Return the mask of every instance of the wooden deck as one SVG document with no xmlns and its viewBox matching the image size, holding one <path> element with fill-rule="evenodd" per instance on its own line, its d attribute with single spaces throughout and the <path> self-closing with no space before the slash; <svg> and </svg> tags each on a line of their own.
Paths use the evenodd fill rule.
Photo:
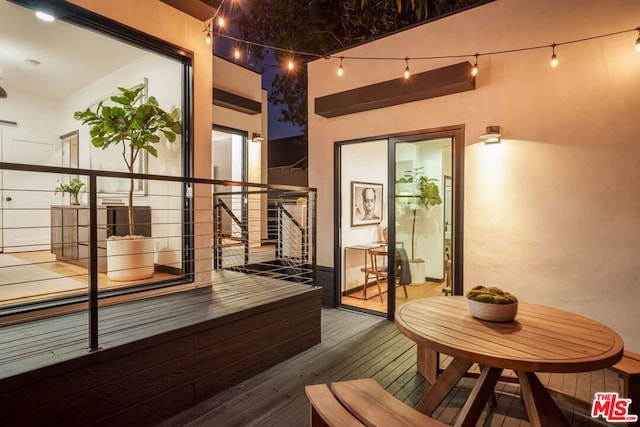
<svg viewBox="0 0 640 427">
<path fill-rule="evenodd" d="M 395 396 L 413 406 L 429 385 L 416 371 L 416 353 L 415 344 L 399 332 L 393 323 L 373 316 L 343 310 L 322 309 L 322 343 L 221 393 L 212 396 L 201 403 L 161 423 L 161 427 L 186 426 L 278 426 L 287 427 L 308 425 L 308 402 L 304 393 L 304 385 L 367 377 L 373 378 Z M 621 391 L 621 385 L 615 373 L 608 369 L 589 373 L 540 375 L 543 384 L 589 402 L 596 391 Z M 499 382 L 497 388 L 497 406 L 492 410 L 485 409 L 478 425 L 496 427 L 529 426 L 524 406 L 520 400 L 517 384 Z M 464 378 L 432 416 L 451 425 L 471 390 L 474 379 Z M 559 405 L 573 426 L 582 427 L 608 425 L 601 421 L 591 419 L 587 408 L 574 405 L 566 399 L 560 399 Z"/>
<path fill-rule="evenodd" d="M 99 314 L 101 350 L 89 353 L 87 312 L 74 313 L 0 328 L 0 398 L 3 410 L 3 423 L 10 425 L 49 425 L 61 423 L 68 425 L 151 425 L 288 358 L 320 342 L 320 309 L 321 289 L 292 282 L 225 271 L 213 273 L 212 285 L 193 290 L 100 308 Z"/>
</svg>

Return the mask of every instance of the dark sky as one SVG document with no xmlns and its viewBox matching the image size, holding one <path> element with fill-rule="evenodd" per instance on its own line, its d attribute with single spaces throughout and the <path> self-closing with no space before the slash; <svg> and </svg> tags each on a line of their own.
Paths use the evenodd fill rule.
<svg viewBox="0 0 640 427">
<path fill-rule="evenodd" d="M 275 106 L 269 103 L 268 108 L 268 139 L 270 140 L 293 136 L 301 135 L 302 131 L 299 127 L 286 123 L 282 123 L 277 120 L 281 117 L 280 111 L 284 106 Z M 276 62 L 272 55 L 267 55 L 264 61 L 264 70 L 262 73 L 262 87 L 270 93 L 271 89 L 271 83 L 276 74 L 285 70 L 276 65 Z M 231 40 L 221 37 L 214 37 L 214 53 L 219 56 L 231 61 L 234 61 L 232 54 L 235 43 Z M 242 51 L 243 57 L 237 62 L 241 65 L 246 66 L 246 52 Z M 255 71 L 261 72 L 255 67 L 250 67 Z"/>
</svg>

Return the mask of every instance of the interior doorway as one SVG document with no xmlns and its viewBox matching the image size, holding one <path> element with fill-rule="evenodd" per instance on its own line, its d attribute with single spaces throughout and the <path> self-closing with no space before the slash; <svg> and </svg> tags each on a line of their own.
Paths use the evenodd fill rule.
<svg viewBox="0 0 640 427">
<path fill-rule="evenodd" d="M 464 143 L 463 126 L 373 140 L 359 140 L 337 143 L 336 148 L 336 215 L 338 250 L 336 257 L 336 289 L 339 305 L 381 314 L 393 319 L 395 308 L 411 300 L 439 295 L 460 294 L 462 287 L 462 180 Z"/>
<path fill-rule="evenodd" d="M 212 140 L 211 179 L 227 181 L 241 181 L 246 182 L 248 177 L 247 166 L 247 136 L 246 132 L 215 125 L 212 132 Z M 214 185 L 214 191 L 217 199 L 226 205 L 235 216 L 242 222 L 246 222 L 246 215 L 247 201 L 246 196 L 241 195 L 243 187 L 220 185 Z M 241 238 L 241 231 L 238 227 L 234 227 L 230 217 L 225 215 L 222 219 L 221 229 L 223 236 L 233 239 Z"/>
<path fill-rule="evenodd" d="M 60 176 L 51 174 L 4 170 L 0 174 L 0 187 L 2 187 L 0 216 L 2 227 L 2 239 L 0 245 L 0 250 L 4 252 L 12 252 L 48 250 L 50 245 L 50 209 L 42 209 L 42 206 L 60 204 L 62 195 L 53 193 Z M 47 135 L 27 131 L 18 126 L 0 126 L 0 160 L 9 163 L 19 163 L 35 165 L 61 166 L 59 142 Z M 39 224 L 39 227 L 27 226 L 30 224 Z"/>
</svg>

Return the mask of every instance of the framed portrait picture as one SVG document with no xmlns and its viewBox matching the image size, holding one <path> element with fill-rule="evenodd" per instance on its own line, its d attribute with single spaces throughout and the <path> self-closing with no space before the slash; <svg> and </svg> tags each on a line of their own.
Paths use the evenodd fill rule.
<svg viewBox="0 0 640 427">
<path fill-rule="evenodd" d="M 383 194 L 383 184 L 377 183 L 361 182 L 351 181 L 351 226 L 372 225 L 379 224 L 382 218 Z"/>
</svg>

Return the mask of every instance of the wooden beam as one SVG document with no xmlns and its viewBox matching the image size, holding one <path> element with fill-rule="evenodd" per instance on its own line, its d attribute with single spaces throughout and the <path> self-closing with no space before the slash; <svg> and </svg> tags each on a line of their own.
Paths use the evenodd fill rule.
<svg viewBox="0 0 640 427">
<path fill-rule="evenodd" d="M 214 2 L 201 0 L 160 0 L 163 2 L 199 20 L 204 21 L 211 19 L 215 13 L 217 5 L 214 5 Z M 219 5 L 219 1 L 215 3 Z"/>
<path fill-rule="evenodd" d="M 262 105 L 260 102 L 216 88 L 213 88 L 213 104 L 219 106 L 252 115 L 260 114 L 262 111 Z"/>
<path fill-rule="evenodd" d="M 452 94 L 475 89 L 475 78 L 471 74 L 472 66 L 468 61 L 412 75 L 409 79 L 400 78 L 370 85 L 326 96 L 315 98 L 315 114 L 328 118 L 365 111 Z"/>
</svg>

